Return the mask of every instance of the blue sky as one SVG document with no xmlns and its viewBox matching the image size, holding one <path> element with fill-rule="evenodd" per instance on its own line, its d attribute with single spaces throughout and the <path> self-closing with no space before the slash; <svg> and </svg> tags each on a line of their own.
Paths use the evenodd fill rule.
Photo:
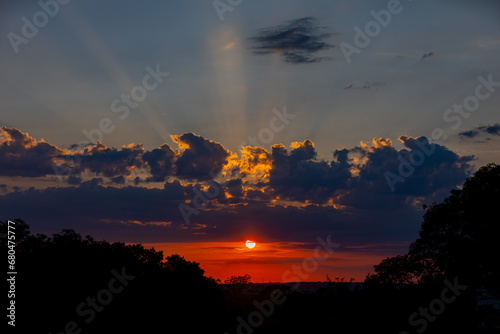
<svg viewBox="0 0 500 334">
<path fill-rule="evenodd" d="M 342 42 L 353 43 L 355 25 L 361 27 L 373 19 L 369 11 L 387 9 L 387 1 L 375 1 L 353 4 L 347 2 L 327 1 L 244 1 L 233 10 L 224 13 L 224 22 L 220 21 L 211 1 L 139 2 L 108 2 L 104 5 L 93 1 L 80 2 L 72 1 L 61 8 L 28 44 L 21 45 L 19 54 L 14 53 L 7 38 L 2 39 L 1 65 L 4 76 L 0 93 L 3 103 L 2 121 L 58 145 L 68 145 L 79 139 L 74 137 L 84 129 L 95 127 L 101 118 L 114 116 L 110 109 L 110 102 L 140 82 L 145 74 L 145 67 L 159 64 L 163 70 L 171 73 L 170 77 L 143 102 L 125 122 L 117 122 L 117 130 L 104 138 L 103 144 L 118 146 L 131 142 L 140 142 L 151 148 L 159 146 L 164 140 L 152 127 L 144 113 L 152 113 L 171 134 L 192 132 L 223 143 L 230 149 L 268 124 L 272 108 L 285 106 L 300 119 L 276 137 L 277 142 L 312 139 L 322 155 L 329 155 L 332 147 L 348 147 L 379 136 L 396 140 L 399 135 L 428 136 L 433 129 L 443 123 L 442 114 L 452 103 L 460 102 L 475 88 L 477 75 L 498 74 L 498 52 L 500 48 L 498 14 L 499 6 L 491 1 L 418 1 L 401 3 L 402 12 L 393 16 L 390 22 L 349 65 L 338 46 Z M 275 55 L 257 56 L 250 52 L 248 39 L 260 30 L 302 17 L 312 17 L 334 35 L 327 40 L 335 47 L 321 53 L 333 60 L 312 64 L 291 64 L 283 62 Z M 12 2 L 2 13 L 2 31 L 20 33 L 22 16 L 30 17 L 41 9 L 35 2 L 19 4 Z M 496 121 L 493 116 L 499 99 L 497 95 L 481 104 L 480 110 L 462 124 L 463 129 Z M 363 86 L 366 82 L 375 83 L 373 89 L 344 91 L 348 85 Z M 421 59 L 424 53 L 435 52 L 432 57 Z M 451 137 L 450 145 L 463 146 Z M 485 152 L 485 161 L 494 157 Z"/>
</svg>

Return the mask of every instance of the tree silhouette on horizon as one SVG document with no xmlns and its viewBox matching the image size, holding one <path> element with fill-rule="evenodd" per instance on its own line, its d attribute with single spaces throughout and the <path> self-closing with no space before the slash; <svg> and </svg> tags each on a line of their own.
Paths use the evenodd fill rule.
<svg viewBox="0 0 500 334">
<path fill-rule="evenodd" d="M 164 257 L 163 252 L 145 248 L 140 244 L 127 244 L 120 242 L 95 241 L 91 236 L 83 237 L 71 229 L 66 229 L 49 237 L 43 234 L 31 234 L 28 223 L 16 218 L 16 265 L 18 272 L 16 283 L 16 328 L 24 332 L 34 332 L 57 333 L 64 332 L 67 322 L 74 321 L 83 332 L 100 333 L 120 332 L 133 333 L 145 331 L 156 331 L 161 327 L 168 328 L 170 322 L 182 323 L 185 331 L 190 332 L 206 330 L 206 324 L 211 323 L 210 333 L 221 333 L 225 307 L 219 285 L 213 278 L 205 276 L 198 263 L 185 260 L 182 256 L 175 254 Z M 76 312 L 78 305 L 90 298 L 95 298 L 102 289 L 109 289 L 109 282 L 114 276 L 113 272 L 126 274 L 134 278 L 121 292 L 115 295 L 109 305 L 104 305 L 102 311 L 96 311 L 90 322 L 86 323 L 87 318 L 81 316 Z M 8 221 L 0 222 L 0 232 L 6 232 Z M 7 240 L 0 241 L 4 247 Z M 193 316 L 198 320 L 192 322 Z"/>
<path fill-rule="evenodd" d="M 497 210 L 500 203 L 500 165 L 491 163 L 482 167 L 472 176 L 467 179 L 461 189 L 451 190 L 451 195 L 442 202 L 424 206 L 425 212 L 418 239 L 411 244 L 408 253 L 385 259 L 379 264 L 374 266 L 375 274 L 368 275 L 367 279 L 387 283 L 422 283 L 442 278 L 459 276 L 462 280 L 476 287 L 497 285 L 500 280 L 500 267 L 498 259 L 500 252 L 500 216 Z"/>
<path fill-rule="evenodd" d="M 278 284 L 265 289 L 255 298 L 238 298 L 224 291 L 218 281 L 206 276 L 199 263 L 190 261 L 178 254 L 164 256 L 163 252 L 145 248 L 140 244 L 130 244 L 94 240 L 91 236 L 82 236 L 69 228 L 51 236 L 31 233 L 29 225 L 20 219 L 16 219 L 16 264 L 19 274 L 16 281 L 17 329 L 24 333 L 62 333 L 68 321 L 77 321 L 83 333 L 110 333 L 173 332 L 179 329 L 187 333 L 236 333 L 241 320 L 259 311 L 256 305 L 268 299 L 273 289 L 282 289 L 287 301 L 274 307 L 272 314 L 263 318 L 262 324 L 253 329 L 255 334 L 321 332 L 327 329 L 355 333 L 375 332 L 398 333 L 409 327 L 408 316 L 440 295 L 444 278 L 459 277 L 460 283 L 470 286 L 424 333 L 461 332 L 478 333 L 478 320 L 474 290 L 481 287 L 498 291 L 500 275 L 498 256 L 500 252 L 500 227 L 496 210 L 500 200 L 500 165 L 487 164 L 466 180 L 462 188 L 453 190 L 443 202 L 426 206 L 419 237 L 410 246 L 408 253 L 387 258 L 375 266 L 375 274 L 368 275 L 363 288 L 352 291 L 341 281 L 317 292 L 303 293 Z M 135 278 L 99 312 L 91 322 L 86 323 L 74 312 L 78 305 L 107 287 L 114 271 L 124 271 Z M 249 275 L 231 277 L 225 282 L 237 286 L 250 282 Z M 482 333 L 497 333 L 498 318 L 492 317 L 491 330 Z M 0 223 L 0 233 L 7 233 L 7 221 Z M 2 237 L 0 243 L 6 247 L 7 240 Z M 393 283 L 422 283 L 418 284 L 397 284 Z"/>
</svg>

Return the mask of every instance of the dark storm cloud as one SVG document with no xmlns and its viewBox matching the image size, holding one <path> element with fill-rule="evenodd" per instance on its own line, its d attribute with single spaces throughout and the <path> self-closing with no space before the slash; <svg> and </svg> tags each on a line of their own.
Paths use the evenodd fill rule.
<svg viewBox="0 0 500 334">
<path fill-rule="evenodd" d="M 319 62 L 329 60 L 329 57 L 320 57 L 316 55 L 317 52 L 327 50 L 334 46 L 324 41 L 333 34 L 326 32 L 324 28 L 320 27 L 315 24 L 315 19 L 310 17 L 306 17 L 286 22 L 288 23 L 262 30 L 255 36 L 248 39 L 255 44 L 251 48 L 254 54 L 260 55 L 264 55 L 276 53 L 281 55 L 286 62 L 294 64 L 311 63 Z"/>
<path fill-rule="evenodd" d="M 497 124 L 483 126 L 479 126 L 471 130 L 465 131 L 459 133 L 459 136 L 463 138 L 467 138 L 472 139 L 485 134 L 489 135 L 500 136 L 500 123 L 495 123 Z"/>
<path fill-rule="evenodd" d="M 178 143 L 180 147 L 185 149 L 177 160 L 176 163 L 177 170 L 176 175 L 181 178 L 205 180 L 213 178 L 213 175 L 217 175 L 222 169 L 227 162 L 230 152 L 223 147 L 220 143 L 205 139 L 192 133 L 186 133 L 180 136 L 173 136 L 174 141 Z"/>
<path fill-rule="evenodd" d="M 4 126 L 0 128 L 0 176 L 15 176 L 34 177 L 43 176 L 54 173 L 52 165 L 60 157 L 63 155 L 63 151 L 55 146 L 43 141 L 38 141 L 28 135 L 14 128 L 9 128 Z"/>
</svg>

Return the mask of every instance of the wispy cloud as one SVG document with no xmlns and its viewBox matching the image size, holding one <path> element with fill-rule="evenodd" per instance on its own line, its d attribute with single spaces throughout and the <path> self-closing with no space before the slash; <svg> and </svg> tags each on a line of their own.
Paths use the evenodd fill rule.
<svg viewBox="0 0 500 334">
<path fill-rule="evenodd" d="M 314 17 L 306 17 L 289 21 L 284 24 L 261 30 L 256 36 L 249 38 L 255 45 L 251 48 L 254 54 L 263 55 L 272 54 L 276 53 L 281 55 L 287 63 L 299 64 L 306 63 L 314 63 L 332 59 L 329 57 L 321 57 L 316 55 L 317 52 L 327 50 L 334 47 L 325 40 L 333 34 L 324 28 L 316 25 Z"/>
<path fill-rule="evenodd" d="M 344 86 L 344 90 L 349 90 L 353 89 L 360 90 L 365 90 L 374 88 L 378 90 L 379 87 L 387 85 L 383 82 L 370 82 L 368 81 L 364 83 L 360 85 L 359 85 L 352 83 L 345 87 Z"/>
<path fill-rule="evenodd" d="M 478 126 L 475 128 L 470 130 L 464 131 L 459 133 L 459 136 L 463 139 L 472 139 L 478 137 L 482 135 L 493 135 L 500 136 L 500 123 L 497 123 L 492 125 Z"/>
<path fill-rule="evenodd" d="M 429 53 L 424 53 L 421 58 L 424 59 L 430 57 L 434 55 L 434 52 L 427 52 Z"/>
</svg>

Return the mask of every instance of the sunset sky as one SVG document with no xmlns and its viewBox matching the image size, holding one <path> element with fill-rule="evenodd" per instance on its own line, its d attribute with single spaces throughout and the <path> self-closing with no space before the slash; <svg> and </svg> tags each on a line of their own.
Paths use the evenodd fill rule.
<svg viewBox="0 0 500 334">
<path fill-rule="evenodd" d="M 409 243 L 417 238 L 424 211 L 422 205 L 441 201 L 483 164 L 500 161 L 500 2 L 487 0 L 349 1 L 248 0 L 119 1 L 71 1 L 67 3 L 8 0 L 0 4 L 0 69 L 2 76 L 0 83 L 0 220 L 23 218 L 35 232 L 51 234 L 68 227 L 102 240 L 143 244 L 199 262 L 208 275 L 223 280 L 232 275 L 251 274 L 253 282 L 282 281 L 286 273 L 314 256 L 319 238 L 329 238 L 340 246 L 305 277 L 289 275 L 290 280 L 319 281 L 329 276 L 363 279 L 382 258 L 406 252 Z M 258 243 L 254 249 L 245 248 L 247 238 Z"/>
</svg>

